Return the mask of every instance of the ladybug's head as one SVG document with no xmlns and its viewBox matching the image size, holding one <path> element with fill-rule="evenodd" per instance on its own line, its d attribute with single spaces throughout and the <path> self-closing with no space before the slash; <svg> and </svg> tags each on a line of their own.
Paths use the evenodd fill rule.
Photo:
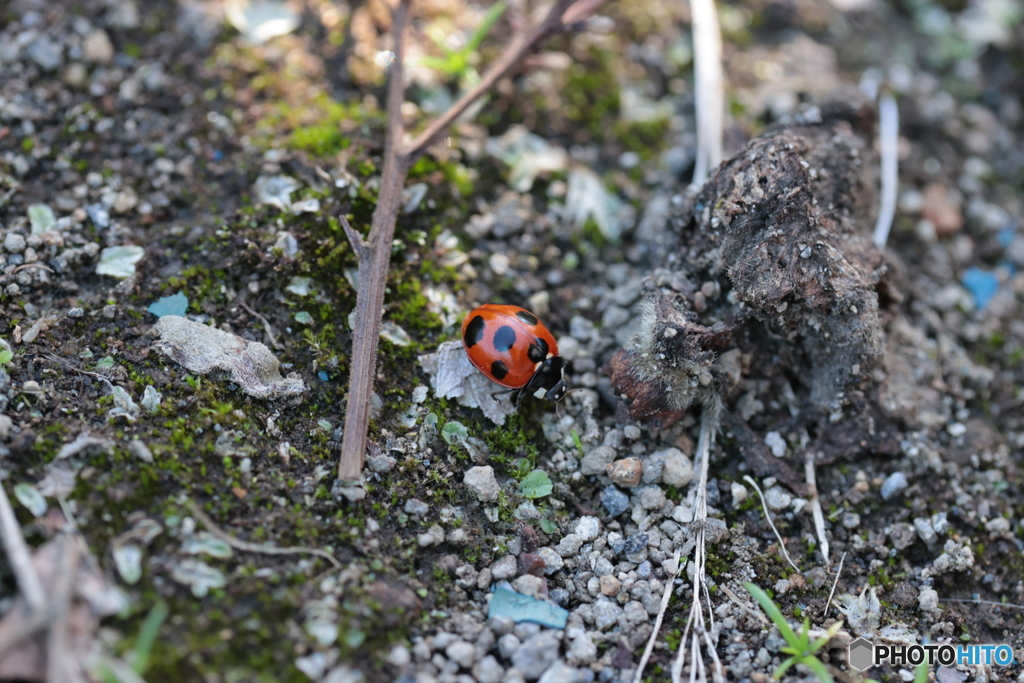
<svg viewBox="0 0 1024 683">
<path fill-rule="evenodd" d="M 535 389 L 534 395 L 539 398 L 543 398 L 556 403 L 562 401 L 566 393 L 566 383 L 564 377 L 564 359 L 560 356 L 553 356 L 540 363 L 529 385 Z"/>
</svg>

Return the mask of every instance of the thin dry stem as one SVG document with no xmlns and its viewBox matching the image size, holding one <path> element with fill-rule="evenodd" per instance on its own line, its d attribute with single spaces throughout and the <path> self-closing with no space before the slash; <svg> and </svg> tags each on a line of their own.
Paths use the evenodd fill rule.
<svg viewBox="0 0 1024 683">
<path fill-rule="evenodd" d="M 689 616 L 680 641 L 680 648 L 671 668 L 672 683 L 680 683 L 686 654 L 686 642 L 690 642 L 691 661 L 690 672 L 690 682 L 698 679 L 704 683 L 708 679 L 702 652 L 707 652 L 713 661 L 712 676 L 716 683 L 724 681 L 724 672 L 711 634 L 714 628 L 712 607 L 706 581 L 706 565 L 707 491 L 711 442 L 718 427 L 717 411 L 705 410 L 702 414 L 697 456 L 700 460 L 700 472 L 696 494 L 695 517 L 690 529 L 695 530 L 694 567 L 692 583 L 693 599 Z M 710 623 L 705 622 L 704 608 L 706 602 Z"/>
<path fill-rule="evenodd" d="M 285 547 L 267 546 L 241 540 L 221 530 L 199 507 L 193 500 L 189 499 L 186 504 L 192 514 L 212 535 L 226 543 L 233 548 L 243 551 L 269 555 L 288 555 L 303 554 L 314 555 L 327 560 L 336 568 L 340 568 L 342 564 L 335 556 L 321 549 L 305 547 Z"/>
<path fill-rule="evenodd" d="M 895 213 L 898 187 L 898 162 L 899 116 L 898 107 L 895 99 L 891 93 L 883 92 L 879 100 L 879 139 L 881 163 L 881 205 L 873 236 L 874 243 L 882 249 L 886 244 Z"/>
<path fill-rule="evenodd" d="M 723 154 L 724 81 L 722 66 L 722 47 L 719 23 L 714 0 L 693 0 L 691 4 L 692 10 L 692 28 L 694 48 L 697 149 L 692 185 L 696 187 L 702 186 L 710 172 L 722 162 Z"/>
<path fill-rule="evenodd" d="M 35 612 L 44 608 L 48 599 L 40 579 L 32 563 L 30 551 L 25 541 L 4 487 L 0 484 L 0 538 L 2 538 L 4 549 L 21 591 L 30 609 Z"/>
<path fill-rule="evenodd" d="M 432 145 L 443 137 L 452 123 L 476 100 L 512 71 L 549 35 L 568 28 L 563 15 L 574 24 L 583 20 L 601 4 L 595 0 L 558 0 L 541 23 L 526 35 L 515 39 L 495 64 L 487 71 L 479 84 L 461 97 L 451 108 L 430 124 L 415 140 L 403 147 L 404 126 L 401 109 L 404 98 L 404 33 L 409 11 L 410 0 L 402 0 L 394 14 L 394 60 L 391 66 L 387 100 L 387 130 L 380 188 L 368 238 L 364 241 L 342 217 L 342 224 L 358 258 L 359 286 L 357 294 L 349 387 L 338 477 L 344 483 L 359 481 L 365 454 L 375 376 L 381 317 L 396 221 L 401 206 L 402 190 L 410 165 Z"/>
<path fill-rule="evenodd" d="M 837 569 L 836 576 L 831 589 L 827 603 L 822 614 L 823 618 L 827 616 L 828 611 L 835 593 L 842 570 L 845 559 L 846 553 L 844 552 L 841 557 L 839 565 Z"/>
<path fill-rule="evenodd" d="M 763 494 L 759 486 L 754 479 L 748 475 L 744 475 L 744 480 L 748 482 L 756 491 L 761 501 L 764 514 L 767 521 L 779 542 L 780 548 L 785 558 L 792 568 L 798 573 L 802 573 L 793 561 L 788 553 L 784 542 L 773 522 Z"/>
<path fill-rule="evenodd" d="M 830 563 L 830 548 L 826 532 L 823 513 L 817 486 L 814 457 L 809 451 L 805 458 L 805 478 L 811 493 L 810 504 L 817 537 L 826 569 Z"/>
<path fill-rule="evenodd" d="M 675 581 L 680 569 L 681 563 L 680 551 L 678 549 L 674 555 L 675 571 L 667 578 L 665 588 L 659 610 L 653 629 L 633 678 L 633 683 L 638 683 L 642 681 L 643 673 L 651 655 L 673 592 Z"/>
</svg>

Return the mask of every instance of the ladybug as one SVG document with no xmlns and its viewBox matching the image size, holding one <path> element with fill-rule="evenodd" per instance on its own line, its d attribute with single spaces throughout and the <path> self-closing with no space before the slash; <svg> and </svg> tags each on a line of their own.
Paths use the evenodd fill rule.
<svg viewBox="0 0 1024 683">
<path fill-rule="evenodd" d="M 561 401 L 567 392 L 564 377 L 564 359 L 559 355 L 555 338 L 533 313 L 515 305 L 485 304 L 468 313 L 462 324 L 462 341 L 472 364 L 491 380 L 508 389 L 505 393 L 511 393 L 513 405 L 517 407 L 523 398 L 529 394 L 555 402 Z"/>
</svg>

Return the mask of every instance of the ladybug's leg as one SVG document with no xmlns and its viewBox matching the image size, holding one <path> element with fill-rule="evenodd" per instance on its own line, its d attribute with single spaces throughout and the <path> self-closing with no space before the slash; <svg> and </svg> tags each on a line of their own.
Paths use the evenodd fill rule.
<svg viewBox="0 0 1024 683">
<path fill-rule="evenodd" d="M 491 394 L 492 399 L 497 403 L 499 402 L 498 397 L 504 395 L 513 394 L 519 390 L 514 388 L 495 392 Z M 517 400 L 516 396 L 512 396 L 513 404 L 517 405 Z"/>
</svg>

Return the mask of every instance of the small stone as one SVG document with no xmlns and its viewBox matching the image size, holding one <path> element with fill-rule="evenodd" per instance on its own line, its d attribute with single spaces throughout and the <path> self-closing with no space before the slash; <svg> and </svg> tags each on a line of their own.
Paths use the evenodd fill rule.
<svg viewBox="0 0 1024 683">
<path fill-rule="evenodd" d="M 420 516 L 428 514 L 430 509 L 428 505 L 419 499 L 413 498 L 408 500 L 407 500 L 404 506 L 404 511 L 408 514 L 415 516 Z"/>
<path fill-rule="evenodd" d="M 621 582 L 614 576 L 610 575 L 600 576 L 599 582 L 600 588 L 600 592 L 607 597 L 615 597 L 619 592 L 621 588 Z"/>
<path fill-rule="evenodd" d="M 25 51 L 25 55 L 34 62 L 44 71 L 54 71 L 61 67 L 63 63 L 63 49 L 61 45 L 53 40 L 48 36 L 43 34 L 31 43 Z"/>
<path fill-rule="evenodd" d="M 844 528 L 851 529 L 857 529 L 860 525 L 860 515 L 853 512 L 846 512 L 842 518 L 842 524 Z"/>
<path fill-rule="evenodd" d="M 895 549 L 902 550 L 912 545 L 917 540 L 917 532 L 914 525 L 902 522 L 893 524 L 889 530 L 889 535 Z"/>
<path fill-rule="evenodd" d="M 567 656 L 568 661 L 573 664 L 583 666 L 589 665 L 596 660 L 598 652 L 596 645 L 588 634 L 584 634 L 574 639 L 568 649 Z"/>
<path fill-rule="evenodd" d="M 408 648 L 402 645 L 395 645 L 391 650 L 386 658 L 386 661 L 393 666 L 401 668 L 407 666 L 411 661 L 411 654 Z"/>
<path fill-rule="evenodd" d="M 562 558 L 575 556 L 579 551 L 583 544 L 583 540 L 579 535 L 570 533 L 563 537 L 554 549 Z"/>
<path fill-rule="evenodd" d="M 789 507 L 792 502 L 792 496 L 779 486 L 774 486 L 765 491 L 765 499 L 767 507 L 774 511 L 780 511 Z"/>
<path fill-rule="evenodd" d="M 492 576 L 495 581 L 508 580 L 514 578 L 517 572 L 518 566 L 516 558 L 512 555 L 507 555 L 492 564 L 490 568 Z"/>
<path fill-rule="evenodd" d="M 397 464 L 397 460 L 391 456 L 385 455 L 367 457 L 367 466 L 371 471 L 379 473 L 386 473 L 392 471 Z"/>
<path fill-rule="evenodd" d="M 595 622 L 595 626 L 602 631 L 607 630 L 617 625 L 619 620 L 623 615 L 623 611 L 621 607 L 607 598 L 602 597 L 595 601 L 593 605 L 593 611 Z"/>
<path fill-rule="evenodd" d="M 464 479 L 464 483 L 477 498 L 482 502 L 495 502 L 498 498 L 499 488 L 495 477 L 493 468 L 489 466 L 477 466 L 467 470 Z"/>
<path fill-rule="evenodd" d="M 632 535 L 626 538 L 621 552 L 626 555 L 632 555 L 638 553 L 647 547 L 649 537 L 647 533 L 640 532 Z"/>
<path fill-rule="evenodd" d="M 5 250 L 10 253 L 15 254 L 21 253 L 26 249 L 27 243 L 26 238 L 19 234 L 11 232 L 6 235 L 3 244 Z"/>
<path fill-rule="evenodd" d="M 565 565 L 561 555 L 550 547 L 544 547 L 537 550 L 536 554 L 540 556 L 544 562 L 544 574 L 548 575 L 552 574 L 560 569 Z"/>
<path fill-rule="evenodd" d="M 926 517 L 916 518 L 912 521 L 919 538 L 927 545 L 930 546 L 934 544 L 937 538 L 937 535 L 930 519 Z"/>
<path fill-rule="evenodd" d="M 748 492 L 745 486 L 737 482 L 732 482 L 730 489 L 733 505 L 738 506 L 742 504 L 747 498 Z"/>
<path fill-rule="evenodd" d="M 503 659 L 509 659 L 512 655 L 521 645 L 520 639 L 514 633 L 506 633 L 498 638 L 498 650 Z"/>
<path fill-rule="evenodd" d="M 110 62 L 114 56 L 114 47 L 107 33 L 103 29 L 97 28 L 88 33 L 83 40 L 82 45 L 82 54 L 84 59 L 89 62 L 97 64 L 104 64 Z"/>
<path fill-rule="evenodd" d="M 513 666 L 521 672 L 526 680 L 537 680 L 550 667 L 557 661 L 560 643 L 558 638 L 552 632 L 541 632 L 529 638 L 518 647 L 512 654 L 511 659 Z"/>
<path fill-rule="evenodd" d="M 881 487 L 881 495 L 884 500 L 888 500 L 892 498 L 898 493 L 908 487 L 908 480 L 903 472 L 897 471 L 887 477 L 884 481 Z"/>
<path fill-rule="evenodd" d="M 616 454 L 614 449 L 608 446 L 598 446 L 586 454 L 581 461 L 580 472 L 585 476 L 604 474 L 607 468 L 615 459 Z"/>
<path fill-rule="evenodd" d="M 578 683 L 580 672 L 574 668 L 563 662 L 558 661 L 546 670 L 537 683 Z M 588 672 L 593 678 L 593 672 Z"/>
<path fill-rule="evenodd" d="M 985 530 L 992 534 L 1004 534 L 1009 532 L 1011 527 L 1010 520 L 1004 517 L 996 517 L 985 523 Z"/>
<path fill-rule="evenodd" d="M 658 510 L 664 507 L 667 501 L 664 491 L 659 486 L 646 486 L 638 490 L 638 497 L 641 507 L 646 510 Z"/>
<path fill-rule="evenodd" d="M 959 204 L 953 200 L 945 186 L 938 182 L 927 185 L 923 193 L 923 203 L 921 209 L 922 216 L 933 224 L 936 235 L 940 238 L 950 237 L 960 231 L 963 225 L 963 217 Z"/>
<path fill-rule="evenodd" d="M 609 486 L 602 491 L 602 505 L 611 517 L 616 517 L 630 509 L 629 497 L 614 486 Z"/>
<path fill-rule="evenodd" d="M 778 431 L 769 431 L 764 438 L 764 442 L 769 448 L 774 456 L 781 458 L 786 454 L 787 444 L 785 440 Z"/>
<path fill-rule="evenodd" d="M 478 683 L 501 683 L 504 673 L 504 669 L 494 656 L 488 655 L 473 666 L 472 671 L 474 677 Z"/>
<path fill-rule="evenodd" d="M 475 660 L 475 647 L 471 644 L 464 641 L 458 640 L 448 645 L 445 650 L 445 654 L 449 660 L 454 661 L 462 667 L 467 669 L 471 667 Z"/>
<path fill-rule="evenodd" d="M 692 481 L 694 476 L 694 472 L 692 463 L 688 457 L 680 450 L 676 448 L 671 448 L 660 452 L 664 454 L 664 467 L 662 477 L 662 482 L 667 485 L 679 488 L 684 487 Z"/>
<path fill-rule="evenodd" d="M 13 419 L 6 415 L 0 414 L 0 442 L 7 441 L 10 437 L 13 426 Z"/>
<path fill-rule="evenodd" d="M 623 430 L 624 436 L 627 440 L 632 441 L 638 440 L 641 436 L 641 431 L 639 427 L 635 425 L 626 425 Z"/>
<path fill-rule="evenodd" d="M 540 598 L 544 595 L 546 587 L 546 581 L 541 577 L 530 574 L 525 574 L 516 578 L 512 583 L 513 589 L 518 593 L 531 597 Z"/>
<path fill-rule="evenodd" d="M 134 439 L 129 443 L 128 450 L 133 456 L 147 463 L 153 463 L 154 461 L 153 454 L 146 444 L 142 440 Z"/>
<path fill-rule="evenodd" d="M 577 520 L 575 528 L 575 534 L 584 542 L 589 542 L 595 540 L 600 533 L 601 525 L 600 521 L 596 517 L 590 516 L 583 516 Z"/>
<path fill-rule="evenodd" d="M 634 457 L 630 457 L 613 462 L 606 467 L 606 472 L 615 484 L 626 487 L 632 487 L 638 485 L 643 473 L 643 466 L 639 458 Z"/>
<path fill-rule="evenodd" d="M 939 611 L 939 597 L 937 592 L 931 587 L 925 587 L 920 590 L 918 598 L 918 604 L 921 611 L 931 614 Z"/>
</svg>

